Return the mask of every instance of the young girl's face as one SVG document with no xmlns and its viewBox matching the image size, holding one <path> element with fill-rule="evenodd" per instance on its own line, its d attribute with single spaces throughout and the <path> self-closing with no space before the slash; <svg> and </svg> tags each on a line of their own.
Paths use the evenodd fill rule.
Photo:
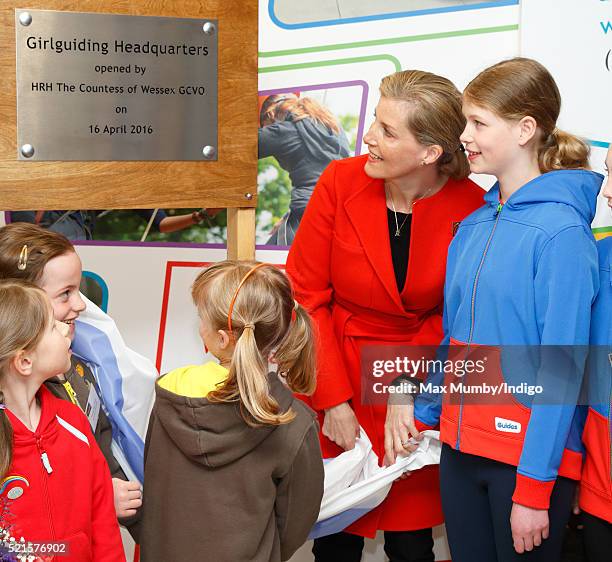
<svg viewBox="0 0 612 562">
<path fill-rule="evenodd" d="M 67 372 L 70 368 L 70 351 L 71 339 L 69 335 L 69 326 L 63 322 L 56 320 L 53 311 L 49 310 L 50 319 L 43 335 L 32 353 L 32 360 L 35 371 L 42 381 Z"/>
<path fill-rule="evenodd" d="M 55 319 L 66 324 L 68 327 L 70 340 L 74 338 L 74 321 L 85 308 L 86 306 L 79 293 L 82 270 L 81 262 L 76 252 L 70 252 L 51 259 L 45 266 L 41 280 L 40 286 L 48 295 L 52 306 Z"/>
<path fill-rule="evenodd" d="M 517 124 L 501 117 L 486 108 L 475 105 L 468 101 L 464 101 L 462 109 L 467 122 L 460 139 L 465 148 L 471 171 L 475 173 L 482 173 L 494 175 L 498 177 L 515 164 L 519 149 Z"/>
<path fill-rule="evenodd" d="M 602 195 L 606 198 L 608 202 L 608 206 L 612 209 L 612 181 L 610 172 L 612 169 L 612 145 L 610 145 L 605 162 L 606 168 L 607 177 L 604 183 L 602 191 Z"/>
</svg>

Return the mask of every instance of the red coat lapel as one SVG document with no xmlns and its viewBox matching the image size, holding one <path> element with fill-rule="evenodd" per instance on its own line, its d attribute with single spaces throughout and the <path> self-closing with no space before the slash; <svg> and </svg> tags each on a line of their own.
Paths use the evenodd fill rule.
<svg viewBox="0 0 612 562">
<path fill-rule="evenodd" d="M 344 206 L 347 214 L 358 235 L 367 257 L 385 289 L 400 309 L 405 311 L 398 291 L 391 256 L 388 229 L 384 184 L 382 180 L 373 179 L 363 174 L 363 183 L 355 188 L 355 193 L 345 201 Z"/>
</svg>

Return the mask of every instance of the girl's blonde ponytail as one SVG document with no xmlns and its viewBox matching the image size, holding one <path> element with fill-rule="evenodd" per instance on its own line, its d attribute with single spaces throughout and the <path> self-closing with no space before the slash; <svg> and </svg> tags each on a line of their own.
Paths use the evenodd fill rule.
<svg viewBox="0 0 612 562">
<path fill-rule="evenodd" d="M 275 353 L 275 359 L 279 366 L 279 370 L 284 376 L 287 384 L 291 390 L 297 393 L 309 395 L 314 392 L 316 385 L 316 362 L 313 325 L 310 317 L 304 308 L 295 303 L 295 318 L 291 323 L 287 335 Z"/>
<path fill-rule="evenodd" d="M 230 367 L 230 372 L 228 380 L 235 380 L 238 388 L 244 419 L 251 425 L 277 425 L 291 421 L 296 416 L 292 410 L 281 412 L 278 404 L 270 393 L 268 379 L 267 362 L 262 356 L 257 346 L 255 335 L 255 326 L 248 322 L 244 327 L 240 336 L 237 340 Z"/>
<path fill-rule="evenodd" d="M 548 136 L 539 148 L 538 153 L 538 161 L 541 172 L 544 173 L 554 170 L 562 169 L 589 168 L 589 162 L 590 148 L 584 141 L 573 135 L 559 129 L 555 128 L 552 133 Z"/>
<path fill-rule="evenodd" d="M 226 402 L 239 401 L 244 419 L 249 425 L 276 425 L 290 422 L 296 416 L 292 409 L 283 412 L 270 391 L 269 380 L 270 375 L 267 371 L 268 361 L 272 359 L 279 365 L 279 373 L 291 390 L 306 394 L 314 392 L 315 380 L 315 367 L 312 323 L 306 311 L 295 305 L 292 289 L 288 278 L 282 271 L 272 265 L 253 262 L 225 261 L 211 266 L 198 275 L 192 289 L 192 296 L 201 316 L 205 318 L 215 330 L 227 330 L 235 345 L 227 379 L 221 387 L 207 395 L 211 402 Z"/>
</svg>

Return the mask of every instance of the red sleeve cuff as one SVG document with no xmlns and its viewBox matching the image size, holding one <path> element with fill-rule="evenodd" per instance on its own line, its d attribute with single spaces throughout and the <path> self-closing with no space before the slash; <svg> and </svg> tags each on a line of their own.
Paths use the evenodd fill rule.
<svg viewBox="0 0 612 562">
<path fill-rule="evenodd" d="M 415 425 L 418 431 L 421 432 L 427 430 L 432 430 L 436 429 L 436 426 L 431 426 L 423 423 L 419 420 L 415 418 Z"/>
<path fill-rule="evenodd" d="M 312 408 L 318 411 L 322 411 L 338 405 L 342 403 L 347 402 L 354 396 L 351 388 L 348 385 L 346 388 L 340 389 L 336 388 L 333 393 L 323 391 L 323 389 L 317 389 L 311 398 Z"/>
<path fill-rule="evenodd" d="M 555 482 L 556 481 L 540 481 L 517 473 L 515 488 L 512 501 L 518 504 L 535 509 L 549 509 L 550 498 Z"/>
</svg>

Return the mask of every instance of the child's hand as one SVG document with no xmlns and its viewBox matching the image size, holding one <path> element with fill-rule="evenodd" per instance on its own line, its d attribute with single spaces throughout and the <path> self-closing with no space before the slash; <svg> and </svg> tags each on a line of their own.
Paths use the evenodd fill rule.
<svg viewBox="0 0 612 562">
<path fill-rule="evenodd" d="M 543 541 L 547 539 L 549 535 L 549 523 L 548 510 L 536 509 L 513 503 L 510 520 L 512 536 L 515 550 L 518 554 L 522 554 L 526 551 L 528 552 L 541 545 Z"/>
<path fill-rule="evenodd" d="M 142 494 L 139 482 L 127 481 L 116 478 L 113 478 L 114 503 L 117 517 L 124 518 L 132 516 L 136 514 L 136 510 L 142 505 Z"/>
</svg>

